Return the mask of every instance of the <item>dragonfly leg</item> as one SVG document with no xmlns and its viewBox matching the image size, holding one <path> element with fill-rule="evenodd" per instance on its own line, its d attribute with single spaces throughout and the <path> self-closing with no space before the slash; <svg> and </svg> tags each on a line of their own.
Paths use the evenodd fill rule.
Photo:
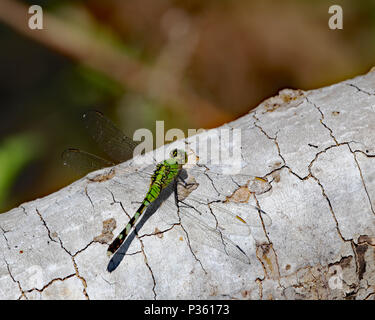
<svg viewBox="0 0 375 320">
<path fill-rule="evenodd" d="M 178 208 L 179 204 L 178 193 L 178 182 L 176 180 L 172 183 L 174 183 L 173 187 L 174 191 L 175 204 Z"/>
<path fill-rule="evenodd" d="M 194 182 L 188 182 L 184 179 L 188 178 L 188 176 L 185 170 L 182 170 L 178 176 L 177 177 L 177 182 L 183 184 L 184 187 L 187 188 L 188 188 L 194 185 L 197 185 L 197 183 L 194 178 Z"/>
</svg>

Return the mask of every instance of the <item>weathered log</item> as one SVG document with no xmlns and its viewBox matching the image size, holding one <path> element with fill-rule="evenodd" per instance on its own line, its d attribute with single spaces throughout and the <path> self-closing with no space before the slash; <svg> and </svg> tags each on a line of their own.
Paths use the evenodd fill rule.
<svg viewBox="0 0 375 320">
<path fill-rule="evenodd" d="M 276 96 L 265 101 L 247 115 L 220 128 L 207 131 L 187 140 L 195 156 L 203 156 L 195 149 L 194 138 L 205 142 L 222 134 L 221 129 L 241 129 L 241 172 L 250 175 L 242 180 L 240 175 L 214 174 L 219 167 L 209 165 L 195 177 L 200 186 L 190 194 L 211 195 L 212 206 L 216 202 L 250 223 L 244 225 L 252 233 L 228 235 L 249 259 L 248 263 L 232 257 L 224 243 L 226 229 L 220 211 L 209 205 L 202 205 L 206 223 L 213 229 L 220 230 L 216 234 L 195 226 L 174 208 L 164 204 L 144 221 L 122 251 L 109 260 L 106 254 L 107 244 L 125 225 L 138 206 L 148 188 L 147 177 L 137 171 L 138 167 L 131 161 L 122 164 L 107 176 L 92 177 L 110 172 L 108 168 L 101 172 L 96 172 L 49 196 L 27 203 L 0 216 L 0 299 L 201 299 L 375 299 L 375 71 L 322 89 L 308 91 L 284 89 Z M 213 247 L 210 241 L 218 235 L 223 235 L 223 250 Z M 267 216 L 251 208 L 253 204 L 265 211 Z M 194 208 L 186 209 L 191 215 L 198 214 Z M 228 147 L 234 149 L 237 143 L 232 141 Z M 249 176 L 262 177 L 254 181 Z"/>
</svg>

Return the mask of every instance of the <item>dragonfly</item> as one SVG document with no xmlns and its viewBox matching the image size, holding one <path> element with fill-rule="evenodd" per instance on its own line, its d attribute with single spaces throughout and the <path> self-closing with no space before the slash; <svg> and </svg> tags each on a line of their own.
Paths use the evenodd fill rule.
<svg viewBox="0 0 375 320">
<path fill-rule="evenodd" d="M 196 207 L 206 204 L 201 193 L 201 198 L 189 196 L 198 186 L 194 178 L 188 177 L 188 179 L 182 177 L 183 165 L 187 163 L 188 157 L 186 151 L 176 148 L 171 151 L 169 158 L 157 164 L 153 172 L 142 172 L 149 176 L 151 181 L 149 188 L 140 206 L 123 229 L 108 247 L 107 255 L 111 256 L 120 248 L 147 208 L 156 201 L 164 190 L 173 184 L 175 188 L 175 204 L 182 203 L 178 211 L 195 226 L 196 233 L 205 235 L 207 244 L 245 263 L 250 263 L 249 257 L 240 246 L 223 234 L 221 228 L 210 226 L 200 218 L 201 212 Z M 100 112 L 92 110 L 83 115 L 85 127 L 96 142 L 113 161 L 108 160 L 78 149 L 67 149 L 62 154 L 63 164 L 79 171 L 92 171 L 106 167 L 111 167 L 130 158 L 138 144 L 128 137 Z M 235 233 L 250 235 L 250 228 L 246 220 L 239 215 L 234 214 L 229 210 L 224 209 L 219 203 L 212 201 L 209 205 L 209 210 L 216 209 L 223 213 L 225 223 L 225 229 L 230 229 L 229 225 L 234 225 Z M 257 206 L 252 206 L 267 224 L 271 223 L 270 217 Z M 185 202 L 185 199 L 191 199 L 190 203 Z M 200 168 L 195 171 L 203 173 Z M 197 215 L 191 214 L 193 210 Z M 181 198 L 177 193 L 182 194 Z"/>
</svg>

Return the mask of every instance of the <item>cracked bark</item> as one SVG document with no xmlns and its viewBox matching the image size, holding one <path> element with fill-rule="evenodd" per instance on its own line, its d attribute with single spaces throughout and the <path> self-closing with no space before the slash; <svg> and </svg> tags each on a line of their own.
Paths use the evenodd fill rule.
<svg viewBox="0 0 375 320">
<path fill-rule="evenodd" d="M 106 257 L 107 242 L 123 228 L 137 208 L 149 186 L 149 178 L 138 171 L 143 168 L 133 162 L 121 164 L 113 170 L 107 169 L 94 173 L 51 195 L 25 204 L 0 216 L 0 243 L 2 259 L 0 259 L 0 299 L 23 299 L 208 299 L 375 299 L 375 124 L 375 71 L 328 87 L 310 91 L 284 89 L 276 96 L 266 100 L 247 115 L 218 129 L 241 130 L 241 152 L 240 159 L 243 175 L 217 175 L 217 166 L 207 163 L 200 163 L 200 173 L 192 173 L 199 185 L 185 200 L 191 207 L 190 213 L 198 215 L 210 227 L 199 233 L 192 222 L 186 219 L 179 205 L 164 204 L 145 219 L 117 256 L 117 262 Z M 221 131 L 212 129 L 184 141 L 194 158 L 201 159 L 196 139 L 206 142 L 221 136 Z M 247 223 L 250 233 L 231 232 L 226 216 L 216 209 L 218 203 Z M 227 237 L 249 257 L 250 264 L 234 259 L 227 251 Z M 212 247 L 207 241 L 210 229 L 217 231 L 218 247 Z M 253 204 L 266 212 L 272 223 L 267 223 L 264 215 L 251 209 Z M 267 185 L 263 188 L 253 187 L 254 179 L 249 177 L 257 177 Z M 194 195 L 204 197 L 200 202 L 192 200 Z M 115 264 L 111 273 L 107 271 L 111 261 Z"/>
</svg>

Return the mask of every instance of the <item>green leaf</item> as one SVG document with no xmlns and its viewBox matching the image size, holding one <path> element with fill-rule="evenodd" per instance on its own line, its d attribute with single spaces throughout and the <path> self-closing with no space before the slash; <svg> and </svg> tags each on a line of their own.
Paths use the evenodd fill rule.
<svg viewBox="0 0 375 320">
<path fill-rule="evenodd" d="M 4 206 L 10 191 L 15 181 L 25 166 L 39 155 L 41 150 L 42 145 L 39 137 L 33 134 L 20 134 L 8 137 L 0 143 L 0 209 Z"/>
</svg>

